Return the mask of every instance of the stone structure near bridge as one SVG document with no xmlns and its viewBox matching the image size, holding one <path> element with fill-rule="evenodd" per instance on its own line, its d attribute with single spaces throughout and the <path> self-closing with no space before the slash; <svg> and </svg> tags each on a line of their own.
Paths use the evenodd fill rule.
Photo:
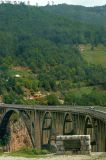
<svg viewBox="0 0 106 160">
<path fill-rule="evenodd" d="M 25 125 L 31 141 L 33 147 L 36 148 L 50 148 L 51 145 L 56 143 L 56 137 L 59 135 L 90 135 L 91 139 L 91 149 L 93 152 L 97 151 L 101 152 L 105 152 L 106 150 L 106 108 L 104 107 L 83 107 L 77 106 L 79 107 L 71 106 L 34 106 L 20 105 L 16 105 L 0 104 L 0 139 L 2 139 L 6 134 L 9 130 L 8 129 L 9 122 L 11 118 L 11 117 L 14 113 L 19 115 L 23 121 Z"/>
<path fill-rule="evenodd" d="M 57 150 L 57 154 L 61 154 L 59 155 L 63 154 L 68 151 L 68 152 L 71 151 L 71 153 L 83 154 L 87 155 L 85 154 L 89 154 L 90 156 L 91 152 L 91 148 L 90 139 L 90 135 L 59 135 L 61 136 L 57 136 L 56 141 Z"/>
</svg>

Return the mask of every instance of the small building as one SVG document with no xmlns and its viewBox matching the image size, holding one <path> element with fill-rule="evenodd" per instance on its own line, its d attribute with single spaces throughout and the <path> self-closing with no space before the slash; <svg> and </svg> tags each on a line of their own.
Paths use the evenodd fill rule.
<svg viewBox="0 0 106 160">
<path fill-rule="evenodd" d="M 21 76 L 18 74 L 15 75 L 16 78 L 20 78 Z"/>
</svg>

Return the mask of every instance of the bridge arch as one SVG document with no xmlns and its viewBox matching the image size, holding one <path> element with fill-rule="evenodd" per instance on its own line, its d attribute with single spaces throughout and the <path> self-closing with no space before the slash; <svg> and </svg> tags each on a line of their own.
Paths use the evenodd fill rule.
<svg viewBox="0 0 106 160">
<path fill-rule="evenodd" d="M 64 117 L 63 131 L 63 135 L 72 135 L 74 132 L 73 126 L 73 122 L 71 113 L 66 113 Z"/>
<path fill-rule="evenodd" d="M 88 114 L 85 119 L 85 125 L 84 130 L 84 134 L 87 135 L 87 134 L 90 135 L 91 139 L 92 152 L 93 151 L 97 151 L 98 149 L 96 148 L 98 148 L 97 144 L 98 146 L 97 141 L 97 129 L 96 131 L 97 125 L 97 121 L 90 116 Z"/>
<path fill-rule="evenodd" d="M 43 148 L 47 148 L 47 150 L 50 146 L 51 131 L 52 127 L 52 116 L 50 112 L 45 112 L 44 117 L 43 115 L 42 129 L 41 143 L 41 147 Z"/>
<path fill-rule="evenodd" d="M 17 110 L 11 109 L 13 110 L 7 110 L 6 113 L 5 112 L 1 119 L 0 130 L 0 139 L 2 139 L 5 135 L 7 133 L 7 129 L 9 122 L 10 119 L 13 114 L 15 113 L 19 114 L 18 110 Z"/>
<path fill-rule="evenodd" d="M 93 128 L 93 122 L 91 116 L 87 115 L 85 118 L 85 122 L 84 131 L 85 136 L 87 133 L 87 129 L 92 128 Z"/>
<path fill-rule="evenodd" d="M 34 147 L 34 143 L 30 133 L 28 129 L 27 122 L 24 122 L 26 121 L 24 116 L 23 118 L 23 113 L 17 109 L 10 109 L 6 111 L 1 118 L 0 129 L 0 139 L 4 139 L 2 138 L 5 137 L 6 133 L 7 135 L 9 131 L 8 130 L 8 126 L 11 116 L 15 113 L 19 115 L 20 115 L 20 116 L 24 123 L 26 127 L 28 133 L 33 147 Z M 25 113 L 27 117 L 27 112 L 26 114 L 24 110 L 24 115 Z"/>
</svg>

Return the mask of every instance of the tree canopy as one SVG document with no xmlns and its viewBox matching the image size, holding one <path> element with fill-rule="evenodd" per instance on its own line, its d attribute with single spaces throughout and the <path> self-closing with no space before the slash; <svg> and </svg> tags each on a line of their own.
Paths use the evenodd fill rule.
<svg viewBox="0 0 106 160">
<path fill-rule="evenodd" d="M 0 93 L 4 98 L 4 102 L 9 103 L 25 103 L 19 100 L 26 96 L 25 95 L 26 88 L 32 92 L 37 92 L 38 90 L 50 92 L 51 91 L 55 92 L 58 91 L 63 92 L 70 89 L 70 88 L 93 85 L 102 85 L 103 88 L 105 88 L 106 80 L 106 69 L 104 69 L 100 66 L 90 65 L 84 60 L 80 52 L 80 44 L 91 44 L 91 49 L 100 44 L 106 45 L 106 6 L 90 8 L 79 6 L 72 6 L 62 5 L 41 7 L 29 6 L 22 4 L 18 5 L 6 4 L 0 4 Z M 10 70 L 15 66 L 21 66 L 27 68 L 31 71 L 31 75 L 27 77 L 23 76 L 18 79 L 13 77 L 10 73 Z"/>
</svg>

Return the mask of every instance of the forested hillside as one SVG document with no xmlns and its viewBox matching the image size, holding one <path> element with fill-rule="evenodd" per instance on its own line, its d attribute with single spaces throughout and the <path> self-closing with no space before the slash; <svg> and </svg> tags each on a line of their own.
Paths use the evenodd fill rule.
<svg viewBox="0 0 106 160">
<path fill-rule="evenodd" d="M 105 22 L 106 16 L 106 4 L 105 6 L 89 7 L 80 6 L 78 5 L 79 6 L 74 5 L 70 5 L 62 4 L 62 5 L 46 6 L 41 9 L 43 9 L 50 12 L 50 13 L 54 13 L 58 15 L 61 15 L 70 19 L 74 21 L 83 22 L 89 24 L 100 25 L 98 26 L 104 27 L 102 26 L 106 27 L 106 20 Z"/>
<path fill-rule="evenodd" d="M 106 106 L 106 91 L 105 93 L 106 85 L 106 68 L 99 65 L 88 64 L 88 62 L 83 58 L 82 53 L 82 45 L 90 45 L 90 48 L 93 52 L 97 46 L 101 45 L 105 47 L 106 43 L 106 21 L 105 23 L 106 15 L 106 6 L 100 7 L 91 8 L 87 8 L 79 6 L 68 6 L 66 5 L 50 6 L 43 7 L 27 6 L 23 4 L 18 5 L 6 4 L 1 4 L 0 7 L 0 96 L 1 102 L 8 103 L 16 103 L 39 104 L 47 104 L 51 105 L 54 104 L 56 105 L 62 103 L 70 104 L 87 105 L 102 105 Z M 82 90 L 80 93 L 76 94 L 78 90 Z M 86 91 L 90 90 L 90 92 Z"/>
</svg>

